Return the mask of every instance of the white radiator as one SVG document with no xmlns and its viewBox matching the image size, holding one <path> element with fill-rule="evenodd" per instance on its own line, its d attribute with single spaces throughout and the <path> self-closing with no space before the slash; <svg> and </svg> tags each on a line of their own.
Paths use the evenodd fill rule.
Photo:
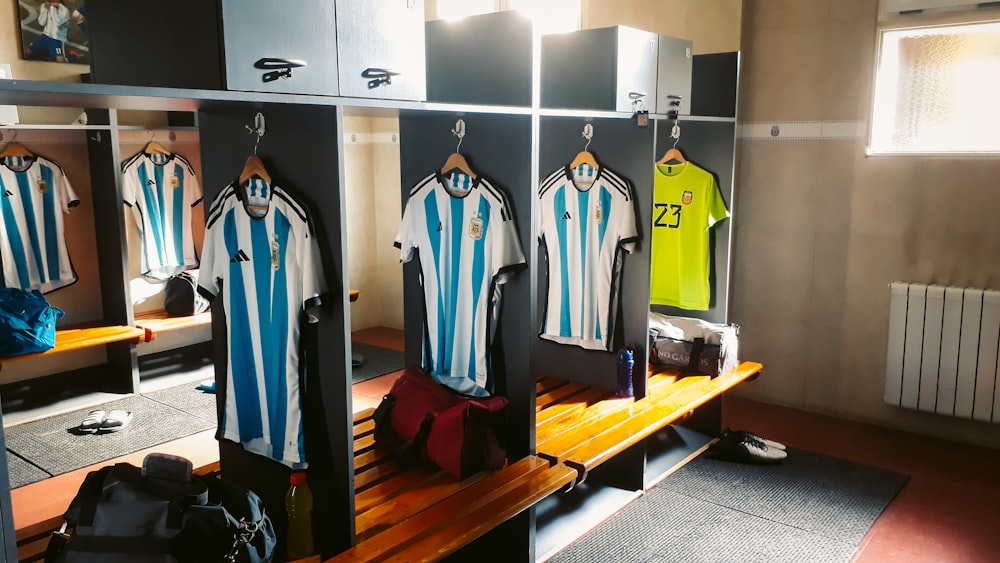
<svg viewBox="0 0 1000 563">
<path fill-rule="evenodd" d="M 884 401 L 890 405 L 987 422 L 1000 422 L 1000 385 L 998 381 L 998 349 L 1000 345 L 1000 291 L 893 282 L 890 286 L 891 295 L 889 332 Z"/>
</svg>

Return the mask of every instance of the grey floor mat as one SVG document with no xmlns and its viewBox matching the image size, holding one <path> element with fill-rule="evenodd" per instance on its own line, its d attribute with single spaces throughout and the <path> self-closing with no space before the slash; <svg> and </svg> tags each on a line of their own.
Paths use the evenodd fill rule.
<svg viewBox="0 0 1000 563">
<path fill-rule="evenodd" d="M 556 562 L 612 561 L 663 562 L 849 562 L 865 534 L 909 478 L 901 474 L 793 448 L 785 461 L 775 466 L 746 465 L 711 459 L 703 456 L 686 465 L 608 521 L 552 558 Z"/>
<path fill-rule="evenodd" d="M 405 365 L 404 353 L 399 351 L 357 342 L 352 342 L 352 353 L 365 355 L 366 361 L 363 366 L 352 368 L 352 383 L 357 383 L 389 373 L 403 369 Z"/>
<path fill-rule="evenodd" d="M 180 410 L 141 396 L 133 396 L 102 405 L 19 425 L 5 428 L 7 448 L 53 475 L 57 475 L 124 455 L 215 427 L 215 423 L 198 418 Z M 76 435 L 72 431 L 86 416 L 88 412 L 95 409 L 125 409 L 133 412 L 133 418 L 128 427 L 113 433 Z"/>
<path fill-rule="evenodd" d="M 50 474 L 42 470 L 9 451 L 7 453 L 7 463 L 11 489 L 17 488 L 26 485 L 43 480 L 51 476 Z"/>
<path fill-rule="evenodd" d="M 203 420 L 216 424 L 218 419 L 216 407 L 216 394 L 208 393 L 197 389 L 199 382 L 192 383 L 176 386 L 152 392 L 143 393 L 143 396 L 154 401 L 167 405 Z"/>
</svg>

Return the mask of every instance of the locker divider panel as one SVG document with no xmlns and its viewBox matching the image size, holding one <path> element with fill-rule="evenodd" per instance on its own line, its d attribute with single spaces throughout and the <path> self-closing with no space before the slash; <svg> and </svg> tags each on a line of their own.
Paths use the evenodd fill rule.
<svg viewBox="0 0 1000 563">
<path fill-rule="evenodd" d="M 128 252 L 125 232 L 123 199 L 119 164 L 121 157 L 116 128 L 109 131 L 88 131 L 86 135 L 91 179 L 95 231 L 100 278 L 101 299 L 103 310 L 103 323 L 109 325 L 133 325 L 127 266 L 128 262 Z M 106 388 L 111 391 L 126 393 L 139 392 L 138 360 L 134 345 L 130 343 L 115 343 L 106 346 L 109 367 Z M 88 114 L 101 113 L 117 126 L 117 116 L 101 110 L 88 110 Z"/>
<path fill-rule="evenodd" d="M 303 325 L 301 337 L 306 352 L 301 360 L 309 366 L 303 388 L 303 422 L 310 487 L 314 496 L 313 522 L 317 549 L 327 557 L 350 547 L 354 538 L 353 445 L 349 368 L 349 317 L 344 245 L 343 194 L 340 167 L 342 148 L 341 108 L 331 106 L 306 106 L 286 104 L 221 104 L 202 109 L 199 113 L 205 203 L 209 206 L 218 192 L 239 175 L 247 157 L 253 153 L 255 136 L 248 135 L 245 126 L 252 123 L 257 110 L 266 118 L 266 134 L 261 138 L 258 152 L 277 185 L 285 187 L 307 206 L 314 223 L 328 289 L 316 325 Z M 291 471 L 285 465 L 245 451 L 239 444 L 220 440 L 220 461 L 223 475 L 254 490 L 261 496 L 281 538 L 287 526 L 284 501 Z M 213 305 L 213 351 L 216 367 L 218 409 L 221 413 L 226 394 L 225 377 L 226 368 L 225 321 L 220 298 Z M 283 553 L 283 541 L 277 551 Z"/>
<path fill-rule="evenodd" d="M 620 280 L 620 302 L 615 334 L 623 334 L 624 342 L 613 341 L 615 351 L 622 344 L 634 347 L 634 364 L 633 379 L 636 396 L 645 396 L 645 368 L 647 360 L 647 318 L 649 298 L 649 231 L 653 173 L 653 127 L 639 128 L 632 119 L 565 117 L 542 117 L 541 121 L 539 160 L 541 180 L 560 167 L 566 167 L 587 142 L 581 136 L 585 123 L 591 122 L 595 129 L 589 149 L 601 165 L 610 168 L 629 181 L 635 195 L 636 225 L 640 240 L 632 254 L 624 254 L 624 266 Z M 610 389 L 617 389 L 616 355 L 611 352 L 587 350 L 542 339 L 539 335 L 546 304 L 548 280 L 545 252 L 535 240 L 531 242 L 539 247 L 536 265 L 538 272 L 538 301 L 532 337 L 535 343 L 533 350 L 535 373 L 560 377 Z"/>
<path fill-rule="evenodd" d="M 526 260 L 530 265 L 532 197 L 535 192 L 530 178 L 531 146 L 531 116 L 476 114 L 459 115 L 449 112 L 406 112 L 400 112 L 401 194 L 404 210 L 411 189 L 417 182 L 442 166 L 449 155 L 455 151 L 459 139 L 451 133 L 460 117 L 466 123 L 466 133 L 460 150 L 475 171 L 486 177 L 504 191 L 509 200 Z M 494 344 L 494 374 L 497 394 L 508 397 L 508 458 L 517 459 L 529 453 L 529 440 L 532 433 L 535 388 L 530 361 L 531 337 L 530 295 L 529 271 L 522 269 L 504 285 L 499 329 Z M 405 353 L 407 366 L 421 364 L 424 315 L 423 295 L 419 280 L 419 264 L 415 259 L 404 265 Z"/>
</svg>

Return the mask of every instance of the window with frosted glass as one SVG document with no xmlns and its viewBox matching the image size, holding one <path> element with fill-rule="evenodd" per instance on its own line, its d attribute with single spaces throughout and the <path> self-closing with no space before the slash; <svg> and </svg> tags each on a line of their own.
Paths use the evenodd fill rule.
<svg viewBox="0 0 1000 563">
<path fill-rule="evenodd" d="M 882 32 L 875 86 L 870 146 L 870 153 L 1000 153 L 1000 21 L 946 26 L 887 30 Z"/>
</svg>

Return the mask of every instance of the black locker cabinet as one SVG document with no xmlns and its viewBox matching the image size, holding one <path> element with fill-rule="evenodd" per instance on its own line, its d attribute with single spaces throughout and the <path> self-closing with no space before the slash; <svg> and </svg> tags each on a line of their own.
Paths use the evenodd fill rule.
<svg viewBox="0 0 1000 563">
<path fill-rule="evenodd" d="M 426 54 L 427 102 L 529 107 L 532 101 L 533 24 L 529 18 L 515 11 L 507 11 L 468 17 L 457 21 L 432 21 L 426 23 Z"/>
<path fill-rule="evenodd" d="M 623 26 L 617 26 L 542 36 L 541 53 L 541 106 L 547 108 L 583 109 L 626 112 L 634 111 L 632 96 L 642 95 L 646 110 L 653 111 L 654 102 L 657 98 L 657 34 Z"/>
<path fill-rule="evenodd" d="M 423 101 L 426 97 L 424 0 L 336 0 L 340 96 Z M 388 76 L 384 71 L 395 73 Z"/>
<path fill-rule="evenodd" d="M 657 91 L 655 113 L 666 114 L 672 110 L 677 109 L 681 115 L 691 115 L 692 67 L 692 41 L 661 35 L 659 39 L 657 79 Z M 671 101 L 677 100 L 675 96 L 680 98 L 680 106 L 672 106 Z"/>
<path fill-rule="evenodd" d="M 229 90 L 237 90 L 324 95 L 338 95 L 338 61 L 335 5 L 330 0 L 288 3 L 265 0 L 221 0 L 226 85 Z M 282 68 L 282 61 L 301 61 L 305 66 L 294 68 Z"/>
</svg>

